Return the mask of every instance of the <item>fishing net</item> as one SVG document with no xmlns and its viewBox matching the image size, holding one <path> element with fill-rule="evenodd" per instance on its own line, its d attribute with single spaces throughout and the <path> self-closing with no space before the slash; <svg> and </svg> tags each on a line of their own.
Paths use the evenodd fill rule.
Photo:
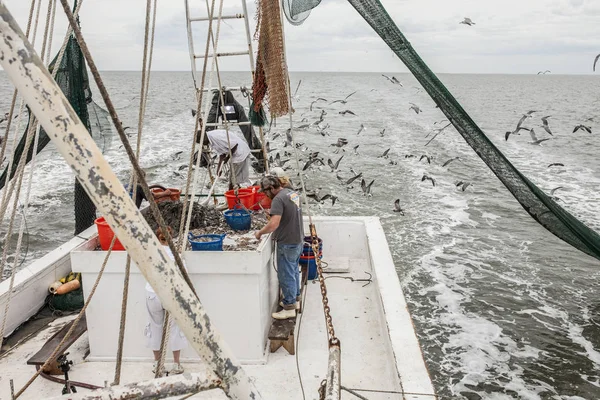
<svg viewBox="0 0 600 400">
<path fill-rule="evenodd" d="M 299 25 L 303 23 L 308 17 L 310 15 L 310 11 L 321 3 L 321 0 L 282 0 L 282 4 L 285 16 L 290 23 L 294 25 Z"/>
<path fill-rule="evenodd" d="M 58 69 L 55 79 L 57 83 L 82 122 L 95 139 L 100 148 L 104 151 L 109 150 L 113 135 L 107 112 L 92 101 L 92 94 L 89 84 L 84 57 L 74 36 L 68 40 L 63 58 Z M 96 208 L 77 180 L 74 187 L 75 199 L 74 205 L 75 211 L 75 234 L 78 234 L 93 224 L 96 217 Z M 18 162 L 25 148 L 26 136 L 25 133 L 21 138 L 12 155 L 14 162 L 9 175 L 7 167 L 0 176 L 0 189 L 15 176 Z M 40 153 L 51 140 L 43 128 L 40 128 L 38 143 L 36 154 Z M 33 146 L 30 146 L 26 158 L 26 162 L 31 161 L 33 154 Z M 34 119 L 33 114 L 29 113 L 29 120 L 24 132 L 27 132 Z M 48 67 L 52 72 L 56 66 L 57 55 Z"/>
<path fill-rule="evenodd" d="M 258 0 L 257 11 L 257 21 L 258 49 L 256 65 L 256 71 L 253 84 L 253 103 L 252 111 L 261 116 L 263 102 L 267 103 L 271 117 L 278 117 L 288 114 L 289 108 L 287 86 L 289 81 L 285 59 L 284 50 L 283 28 L 280 13 L 279 2 L 270 0 Z"/>
<path fill-rule="evenodd" d="M 564 209 L 516 169 L 485 135 L 438 78 L 428 67 L 399 30 L 379 0 L 347 0 L 403 62 L 466 141 L 513 195 L 525 210 L 539 223 L 556 236 L 590 256 L 600 259 L 600 235 L 588 227 Z"/>
</svg>

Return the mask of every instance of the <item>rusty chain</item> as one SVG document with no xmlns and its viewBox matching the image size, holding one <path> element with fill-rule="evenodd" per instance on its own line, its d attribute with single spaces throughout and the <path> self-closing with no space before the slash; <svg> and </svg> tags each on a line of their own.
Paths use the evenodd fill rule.
<svg viewBox="0 0 600 400">
<path fill-rule="evenodd" d="M 315 225 L 311 223 L 310 228 L 312 243 L 312 247 L 316 262 L 321 293 L 326 324 L 330 345 L 339 345 L 339 340 L 336 336 L 328 303 L 328 295 L 324 277 L 323 276 L 323 272 L 321 260 L 319 256 L 320 252 L 318 238 Z"/>
</svg>

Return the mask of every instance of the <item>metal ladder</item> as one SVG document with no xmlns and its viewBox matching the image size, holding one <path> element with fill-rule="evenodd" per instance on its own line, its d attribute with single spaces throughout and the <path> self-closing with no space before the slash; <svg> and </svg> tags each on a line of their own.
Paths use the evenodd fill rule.
<svg viewBox="0 0 600 400">
<path fill-rule="evenodd" d="M 228 15 L 222 15 L 220 20 L 243 20 L 245 27 L 247 45 L 247 49 L 236 51 L 223 52 L 219 51 L 215 54 L 214 41 L 207 37 L 210 42 L 209 47 L 212 47 L 212 53 L 209 49 L 208 59 L 208 63 L 212 63 L 214 57 L 217 63 L 219 58 L 237 56 L 248 56 L 250 67 L 250 77 L 252 82 L 254 75 L 254 60 L 252 44 L 252 37 L 250 31 L 246 2 L 245 0 L 237 0 L 241 2 L 241 13 L 236 13 Z M 204 59 L 205 55 L 196 53 L 194 46 L 193 31 L 193 23 L 207 22 L 211 20 L 208 1 L 205 0 L 206 4 L 206 16 L 192 17 L 190 10 L 190 0 L 185 0 L 187 30 L 188 38 L 188 43 L 192 73 L 197 99 L 199 99 L 200 89 L 198 86 L 198 73 L 197 62 Z M 213 87 L 203 88 L 202 91 L 209 94 L 214 90 L 242 91 L 244 90 L 251 91 L 251 84 L 250 87 L 243 86 L 237 87 Z M 227 125 L 231 126 L 250 125 L 250 122 L 229 122 L 228 120 Z M 207 123 L 206 126 L 212 126 L 221 127 L 225 125 L 222 121 L 214 123 Z M 213 11 L 213 22 L 220 19 Z M 206 117 L 204 107 L 202 109 L 202 117 L 205 122 Z M 213 38 L 216 30 L 213 24 Z M 261 132 L 262 139 L 262 128 L 260 128 Z"/>
</svg>

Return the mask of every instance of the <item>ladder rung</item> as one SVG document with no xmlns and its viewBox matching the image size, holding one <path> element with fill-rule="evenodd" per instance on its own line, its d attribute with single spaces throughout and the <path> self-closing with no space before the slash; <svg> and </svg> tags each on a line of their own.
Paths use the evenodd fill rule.
<svg viewBox="0 0 600 400">
<path fill-rule="evenodd" d="M 223 90 L 228 91 L 240 91 L 243 89 L 244 89 L 249 92 L 253 91 L 252 90 L 252 88 L 248 86 L 244 86 L 240 87 L 223 87 Z M 214 87 L 210 88 L 205 88 L 204 87 L 203 92 L 210 92 L 219 90 L 219 88 L 217 87 Z"/>
<path fill-rule="evenodd" d="M 249 50 L 244 50 L 246 51 L 230 52 L 216 53 L 217 57 L 234 56 L 250 55 L 249 54 Z M 197 59 L 202 59 L 206 56 L 202 55 L 198 55 L 194 54 L 194 58 Z M 213 55 L 212 53 L 208 55 L 209 58 L 214 56 Z"/>
<path fill-rule="evenodd" d="M 221 16 L 221 19 L 242 19 L 244 18 L 244 14 L 237 14 L 233 15 Z M 195 18 L 190 18 L 190 22 L 197 22 L 208 21 L 211 19 L 208 17 L 197 17 Z M 213 17 L 212 20 L 214 21 L 218 21 L 219 17 Z"/>
<path fill-rule="evenodd" d="M 251 123 L 250 121 L 246 121 L 244 122 L 228 122 L 227 126 L 242 126 L 251 125 Z M 216 122 L 218 123 L 206 123 L 205 125 L 208 127 L 223 127 L 226 125 L 225 124 L 221 122 Z"/>
</svg>

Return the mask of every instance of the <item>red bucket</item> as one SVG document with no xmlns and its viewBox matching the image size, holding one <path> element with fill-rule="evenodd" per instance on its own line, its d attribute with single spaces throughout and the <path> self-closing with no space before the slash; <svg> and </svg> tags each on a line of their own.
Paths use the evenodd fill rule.
<svg viewBox="0 0 600 400">
<path fill-rule="evenodd" d="M 241 203 L 245 208 L 250 209 L 254 205 L 255 201 L 255 195 L 254 191 L 250 188 L 242 188 L 238 190 L 238 196 L 236 197 L 234 190 L 230 190 L 225 192 L 224 196 L 227 201 L 229 209 L 233 209 L 236 204 Z"/>
<path fill-rule="evenodd" d="M 255 200 L 253 204 L 252 210 L 261 210 L 261 205 L 263 209 L 270 209 L 271 207 L 271 199 L 263 192 L 259 192 L 260 186 L 251 186 L 250 188 L 254 190 L 255 194 Z"/>
<path fill-rule="evenodd" d="M 180 201 L 180 196 L 181 192 L 180 189 L 174 188 L 169 188 L 166 190 L 170 191 L 170 200 L 173 201 Z"/>
<path fill-rule="evenodd" d="M 157 203 L 169 200 L 171 200 L 171 197 L 172 193 L 170 189 L 163 190 L 162 188 L 152 188 L 151 191 L 152 194 L 155 202 Z"/>
<path fill-rule="evenodd" d="M 102 250 L 107 251 L 115 234 L 103 217 L 99 217 L 94 221 L 97 227 L 100 245 Z M 118 239 L 117 239 L 113 247 L 113 250 L 126 250 Z"/>
</svg>

